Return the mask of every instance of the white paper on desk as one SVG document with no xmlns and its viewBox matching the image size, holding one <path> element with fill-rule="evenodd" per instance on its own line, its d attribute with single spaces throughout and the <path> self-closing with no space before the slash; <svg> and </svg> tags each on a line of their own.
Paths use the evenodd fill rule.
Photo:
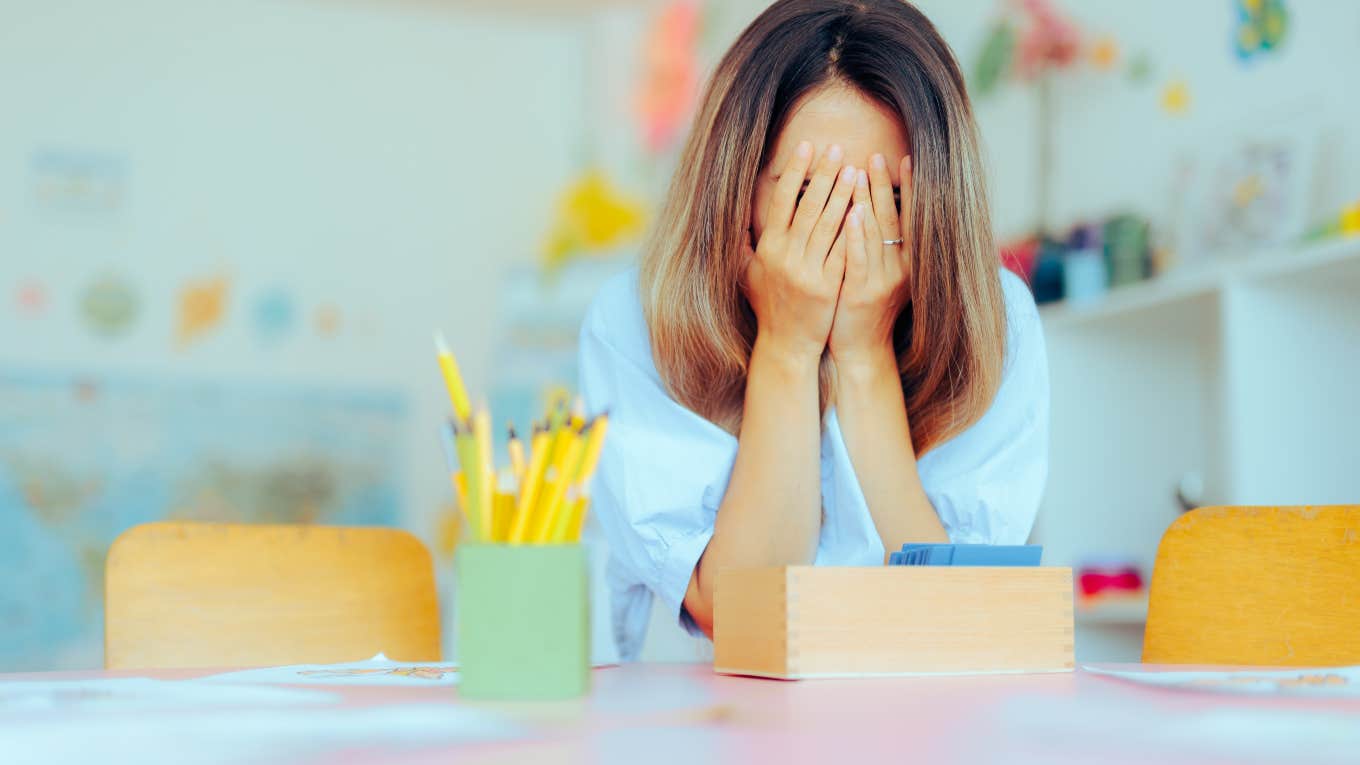
<svg viewBox="0 0 1360 765">
<path fill-rule="evenodd" d="M 1341 697 L 1360 697 L 1360 666 L 1300 669 L 1277 671 L 1238 670 L 1228 671 L 1121 671 L 1083 665 L 1083 670 L 1089 673 L 1112 677 L 1139 684 L 1181 690 L 1239 694 L 1334 698 Z"/>
<path fill-rule="evenodd" d="M 1172 703 L 1153 695 L 1128 693 L 1128 689 L 1112 684 L 1103 692 L 1056 696 L 1020 696 L 975 711 L 979 721 L 972 735 L 959 743 L 956 761 L 966 763 L 1006 762 L 1012 765 L 1086 765 L 1090 763 L 1227 762 L 1257 765 L 1353 765 L 1360 750 L 1360 727 L 1355 713 L 1341 707 L 1334 711 L 1288 706 L 1263 705 L 1247 699 L 1225 699 L 1198 704 Z"/>
<path fill-rule="evenodd" d="M 311 690 L 259 687 L 206 686 L 184 681 L 168 681 L 145 678 L 100 678 L 84 680 L 20 681 L 0 683 L 0 721 L 22 716 L 56 713 L 100 712 L 214 709 L 230 707 L 270 708 L 333 703 L 339 699 L 333 694 Z"/>
<path fill-rule="evenodd" d="M 528 731 L 503 715 L 445 702 L 352 707 L 333 706 L 272 709 L 238 709 L 156 714 L 134 713 L 55 715 L 20 721 L 0 717 L 1 761 L 18 763 L 41 762 L 47 765 L 123 765 L 247 765 L 296 761 L 331 761 L 347 752 L 373 750 L 395 758 L 401 752 L 451 744 L 523 738 Z"/>
<path fill-rule="evenodd" d="M 363 686 L 368 685 L 391 686 L 449 686 L 458 684 L 459 675 L 456 663 L 413 663 L 392 661 L 380 653 L 370 660 L 336 664 L 306 664 L 242 670 L 201 678 L 200 682 L 223 683 Z"/>
</svg>

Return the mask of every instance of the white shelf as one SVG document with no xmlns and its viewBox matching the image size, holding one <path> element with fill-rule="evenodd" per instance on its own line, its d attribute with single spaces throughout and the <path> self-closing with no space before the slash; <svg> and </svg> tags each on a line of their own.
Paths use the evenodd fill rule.
<svg viewBox="0 0 1360 765">
<path fill-rule="evenodd" d="M 1162 533 L 1181 513 L 1175 487 L 1191 472 L 1202 477 L 1206 504 L 1270 505 L 1346 503 L 1360 499 L 1360 440 L 1360 401 L 1353 382 L 1360 378 L 1360 237 L 1224 258 L 1187 266 L 1154 280 L 1116 289 L 1091 304 L 1053 304 L 1042 309 L 1051 380 L 1049 481 L 1032 539 L 1045 547 L 1045 558 L 1055 565 L 1076 565 L 1085 559 L 1110 558 L 1132 561 L 1150 575 Z M 1076 612 L 1078 661 L 1137 661 L 1146 602 L 1110 602 Z"/>
<path fill-rule="evenodd" d="M 1150 280 L 1115 288 L 1100 298 L 1084 303 L 1061 302 L 1042 306 L 1040 312 L 1046 329 L 1060 329 L 1119 317 L 1135 312 L 1213 296 L 1230 284 L 1258 281 L 1336 270 L 1360 273 L 1360 238 L 1350 237 L 1297 247 L 1272 249 L 1240 257 L 1223 257 L 1210 261 L 1185 266 Z"/>
<path fill-rule="evenodd" d="M 1148 606 L 1147 595 L 1140 596 L 1113 597 L 1084 606 L 1079 599 L 1074 612 L 1075 621 L 1078 625 L 1131 626 L 1143 625 L 1146 621 Z"/>
</svg>

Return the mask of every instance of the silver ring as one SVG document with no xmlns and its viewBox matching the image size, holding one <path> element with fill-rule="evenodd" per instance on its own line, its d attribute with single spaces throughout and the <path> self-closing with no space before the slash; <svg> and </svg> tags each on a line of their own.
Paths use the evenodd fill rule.
<svg viewBox="0 0 1360 765">
<path fill-rule="evenodd" d="M 900 245 L 904 243 L 904 239 L 900 238 L 896 238 L 898 239 L 883 240 L 882 244 L 886 246 L 891 245 Z"/>
</svg>

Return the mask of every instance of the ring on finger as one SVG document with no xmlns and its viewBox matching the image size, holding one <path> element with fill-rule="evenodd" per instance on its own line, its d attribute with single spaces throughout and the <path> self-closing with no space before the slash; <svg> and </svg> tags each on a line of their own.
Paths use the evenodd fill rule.
<svg viewBox="0 0 1360 765">
<path fill-rule="evenodd" d="M 882 244 L 886 246 L 900 245 L 904 243 L 904 239 L 900 238 L 894 239 L 886 239 L 882 241 Z"/>
</svg>

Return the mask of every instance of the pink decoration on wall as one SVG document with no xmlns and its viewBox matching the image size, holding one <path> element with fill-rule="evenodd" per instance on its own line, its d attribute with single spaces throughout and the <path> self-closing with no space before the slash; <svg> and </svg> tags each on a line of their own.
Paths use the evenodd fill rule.
<svg viewBox="0 0 1360 765">
<path fill-rule="evenodd" d="M 1022 11 L 1023 24 L 1020 31 L 1016 53 L 1016 74 L 1025 80 L 1034 79 L 1048 67 L 1063 68 L 1073 63 L 1081 50 L 1081 34 L 1076 25 L 1069 19 L 1062 15 L 1049 0 L 1020 0 L 1019 5 Z"/>
<path fill-rule="evenodd" d="M 651 152 L 658 153 L 668 149 L 682 131 L 691 114 L 699 87 L 698 45 L 700 26 L 700 12 L 697 0 L 674 0 L 663 8 L 644 37 L 642 69 L 636 93 L 636 107 L 644 145 Z"/>
<path fill-rule="evenodd" d="M 44 313 L 49 301 L 47 289 L 42 283 L 35 281 L 27 281 L 19 285 L 15 292 L 16 305 L 19 313 L 29 317 L 36 317 Z"/>
</svg>

